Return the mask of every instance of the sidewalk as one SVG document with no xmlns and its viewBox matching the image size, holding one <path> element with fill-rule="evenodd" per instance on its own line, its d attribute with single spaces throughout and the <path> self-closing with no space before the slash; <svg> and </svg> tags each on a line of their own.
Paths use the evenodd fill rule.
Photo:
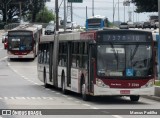
<svg viewBox="0 0 160 118">
<path fill-rule="evenodd" d="M 155 90 L 154 95 L 148 96 L 141 96 L 148 99 L 157 100 L 155 101 L 160 101 L 160 87 L 159 86 L 155 86 Z"/>
<path fill-rule="evenodd" d="M 152 99 L 150 100 L 160 101 L 160 97 L 156 96 L 142 96 L 143 98 Z"/>
</svg>

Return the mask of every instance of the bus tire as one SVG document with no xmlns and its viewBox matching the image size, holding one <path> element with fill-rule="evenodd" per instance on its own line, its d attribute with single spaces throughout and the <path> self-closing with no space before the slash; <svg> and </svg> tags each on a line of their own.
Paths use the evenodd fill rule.
<svg viewBox="0 0 160 118">
<path fill-rule="evenodd" d="M 135 96 L 137 95 L 132 95 L 134 96 L 130 96 L 130 100 L 133 101 L 138 101 L 140 97 L 139 95 Z"/>
<path fill-rule="evenodd" d="M 65 88 L 65 76 L 63 71 L 61 78 L 62 93 L 64 94 L 67 94 L 67 92 Z"/>
<path fill-rule="evenodd" d="M 46 74 L 46 70 L 44 69 L 43 73 L 44 85 L 45 88 L 49 88 L 49 84 L 47 84 Z"/>
</svg>

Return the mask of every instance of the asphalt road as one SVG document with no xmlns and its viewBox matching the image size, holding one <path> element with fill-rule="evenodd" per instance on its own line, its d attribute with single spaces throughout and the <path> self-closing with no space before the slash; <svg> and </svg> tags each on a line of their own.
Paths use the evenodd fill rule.
<svg viewBox="0 0 160 118">
<path fill-rule="evenodd" d="M 37 116 L 36 118 L 41 118 L 47 117 L 52 118 L 54 117 L 59 118 L 63 117 L 68 118 L 79 118 L 83 117 L 88 118 L 88 117 L 97 118 L 159 118 L 160 115 L 128 115 L 129 111 L 128 108 L 136 111 L 139 109 L 144 109 L 143 113 L 145 109 L 160 109 L 160 102 L 144 98 L 141 98 L 139 102 L 131 102 L 129 98 L 125 97 L 95 97 L 90 101 L 86 102 L 82 100 L 80 95 L 71 92 L 67 95 L 63 95 L 60 90 L 53 88 L 52 87 L 48 89 L 44 88 L 43 83 L 38 80 L 37 75 L 37 69 L 36 65 L 37 63 L 37 59 L 33 60 L 19 60 L 11 61 L 7 59 L 6 50 L 3 49 L 3 45 L 4 44 L 0 43 L 0 110 L 9 109 L 21 109 L 19 110 L 26 109 L 24 110 L 31 109 L 37 110 L 40 109 L 50 109 L 52 110 L 41 111 L 44 113 L 57 114 L 59 115 Z M 13 118 L 13 117 L 17 118 L 21 118 L 22 116 L 17 116 L 18 115 L 12 116 L 2 115 L 0 118 Z M 34 116 L 23 116 L 26 118 L 31 117 L 35 118 Z M 64 115 L 66 114 L 77 114 L 75 115 Z M 54 111 L 57 109 L 62 109 L 62 110 Z M 89 116 L 85 114 L 91 114 Z M 70 109 L 68 110 L 63 110 L 64 109 Z M 83 116 L 78 115 L 82 114 Z M 82 110 L 75 110 L 80 109 Z"/>
</svg>

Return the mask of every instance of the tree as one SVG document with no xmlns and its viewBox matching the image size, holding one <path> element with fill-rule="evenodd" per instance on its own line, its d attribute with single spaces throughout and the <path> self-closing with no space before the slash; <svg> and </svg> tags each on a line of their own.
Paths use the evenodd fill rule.
<svg viewBox="0 0 160 118">
<path fill-rule="evenodd" d="M 32 6 L 33 4 L 31 11 L 32 17 L 31 21 L 34 22 L 36 21 L 36 15 L 44 8 L 45 4 L 45 0 L 32 0 Z"/>
<path fill-rule="evenodd" d="M 36 22 L 40 22 L 47 23 L 50 21 L 54 21 L 55 20 L 55 16 L 54 16 L 52 11 L 51 10 L 49 11 L 45 6 L 44 9 L 40 11 L 37 15 L 36 20 Z"/>
<path fill-rule="evenodd" d="M 30 13 L 31 13 L 32 19 L 33 23 L 34 22 L 37 14 L 42 8 L 43 10 L 43 8 L 45 4 L 46 0 L 0 0 L 0 10 L 2 10 L 3 18 L 3 22 L 10 21 L 12 21 L 12 18 L 15 16 L 20 16 L 20 4 L 19 5 L 20 1 L 22 3 L 21 6 L 22 4 L 21 9 L 22 13 L 21 15 L 24 16 Z M 32 9 L 30 9 L 30 6 L 32 6 Z M 31 5 L 30 3 L 31 1 Z"/>
<path fill-rule="evenodd" d="M 133 4 L 134 2 L 137 7 L 136 12 L 140 13 L 141 12 L 157 12 L 158 10 L 158 0 L 132 0 Z"/>
</svg>

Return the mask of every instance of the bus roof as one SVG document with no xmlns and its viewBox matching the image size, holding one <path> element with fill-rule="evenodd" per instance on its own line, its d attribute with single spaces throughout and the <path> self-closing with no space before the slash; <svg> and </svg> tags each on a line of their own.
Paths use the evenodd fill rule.
<svg viewBox="0 0 160 118">
<path fill-rule="evenodd" d="M 96 16 L 93 16 L 89 18 L 86 19 L 91 19 L 96 18 L 105 19 L 107 17 L 99 15 L 94 15 Z"/>
<path fill-rule="evenodd" d="M 17 27 L 9 31 L 17 31 L 15 30 L 20 31 L 28 31 L 37 32 L 39 26 L 40 29 L 40 25 L 27 24 L 23 24 L 21 25 L 20 25 Z"/>
<path fill-rule="evenodd" d="M 71 33 L 61 33 L 58 35 L 56 35 L 56 39 L 58 36 L 59 40 L 59 41 L 63 41 L 74 40 L 79 40 L 80 38 L 80 32 L 73 32 Z M 54 41 L 55 37 L 54 35 L 45 35 L 41 37 L 40 42 L 47 42 Z"/>
</svg>

